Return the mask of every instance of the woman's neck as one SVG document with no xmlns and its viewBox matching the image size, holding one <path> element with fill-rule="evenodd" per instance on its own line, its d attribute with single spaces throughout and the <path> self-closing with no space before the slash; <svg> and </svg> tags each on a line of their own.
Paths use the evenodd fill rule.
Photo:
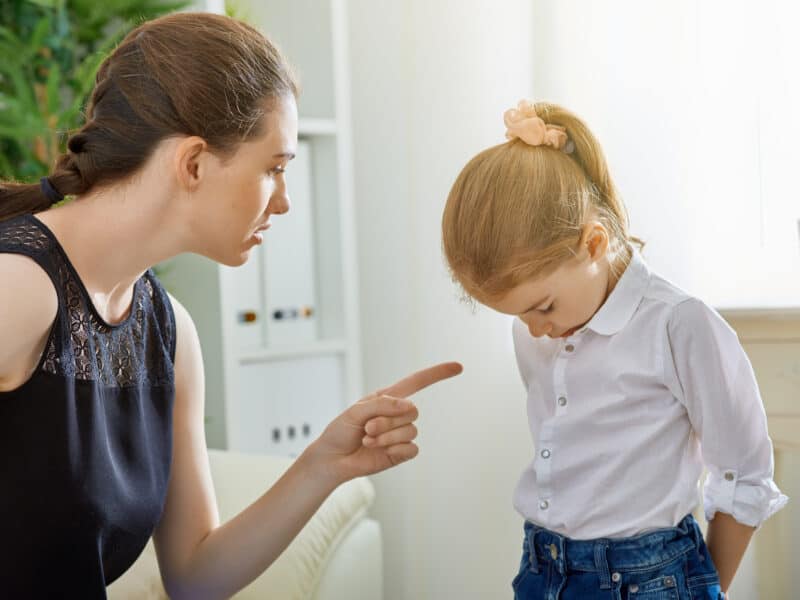
<svg viewBox="0 0 800 600">
<path fill-rule="evenodd" d="M 181 252 L 175 228 L 169 223 L 169 215 L 153 201 L 136 197 L 146 194 L 146 189 L 139 188 L 135 190 L 119 187 L 95 192 L 34 215 L 51 229 L 61 244 L 85 286 L 98 312 L 109 322 L 122 320 L 129 309 L 134 284 L 149 267 Z"/>
</svg>

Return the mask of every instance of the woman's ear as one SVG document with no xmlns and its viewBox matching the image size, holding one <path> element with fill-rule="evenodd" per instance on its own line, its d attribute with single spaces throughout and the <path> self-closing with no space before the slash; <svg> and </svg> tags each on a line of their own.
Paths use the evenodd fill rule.
<svg viewBox="0 0 800 600">
<path fill-rule="evenodd" d="M 598 221 L 588 222 L 584 227 L 581 242 L 581 249 L 586 248 L 590 260 L 595 261 L 599 260 L 605 257 L 609 248 L 609 236 L 608 231 L 604 225 Z"/>
<path fill-rule="evenodd" d="M 192 191 L 197 188 L 205 172 L 205 166 L 204 161 L 209 158 L 207 141 L 198 136 L 190 136 L 181 140 L 175 148 L 174 159 L 178 183 L 186 191 Z"/>
</svg>

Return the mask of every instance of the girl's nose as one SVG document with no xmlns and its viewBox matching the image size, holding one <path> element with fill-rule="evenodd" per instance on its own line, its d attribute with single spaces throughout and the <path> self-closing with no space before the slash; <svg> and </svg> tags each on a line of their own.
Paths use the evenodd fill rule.
<svg viewBox="0 0 800 600">
<path fill-rule="evenodd" d="M 548 323 L 544 324 L 538 324 L 531 320 L 528 323 L 529 332 L 535 337 L 541 337 L 548 334 L 552 331 L 552 324 Z"/>
</svg>

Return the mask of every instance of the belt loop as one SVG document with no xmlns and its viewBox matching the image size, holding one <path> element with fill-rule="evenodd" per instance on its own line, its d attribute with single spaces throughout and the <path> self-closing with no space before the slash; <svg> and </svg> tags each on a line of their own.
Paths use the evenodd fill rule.
<svg viewBox="0 0 800 600">
<path fill-rule="evenodd" d="M 694 529 L 695 521 L 690 513 L 682 520 L 681 524 L 685 529 L 688 534 L 690 530 Z"/>
<path fill-rule="evenodd" d="M 530 571 L 534 573 L 539 573 L 539 567 L 535 544 L 535 539 L 538 532 L 538 527 L 534 526 L 530 530 L 528 534 L 529 546 L 529 553 Z"/>
<path fill-rule="evenodd" d="M 594 554 L 595 566 L 598 572 L 600 585 L 600 589 L 611 589 L 611 579 L 607 556 L 608 543 L 605 541 L 597 541 L 594 546 Z"/>
<path fill-rule="evenodd" d="M 700 562 L 705 562 L 705 557 L 702 548 L 702 532 L 698 524 L 692 520 L 689 525 L 692 529 L 692 535 L 694 540 L 696 553 Z"/>
</svg>

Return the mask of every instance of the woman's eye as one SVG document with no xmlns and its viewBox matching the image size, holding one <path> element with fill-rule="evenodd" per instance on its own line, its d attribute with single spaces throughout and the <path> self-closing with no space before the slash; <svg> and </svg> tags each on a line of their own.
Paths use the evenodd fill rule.
<svg viewBox="0 0 800 600">
<path fill-rule="evenodd" d="M 278 166 L 273 168 L 268 171 L 269 174 L 274 176 L 276 175 L 280 175 L 285 173 L 285 168 L 281 166 Z"/>
<path fill-rule="evenodd" d="M 554 305 L 552 302 L 551 304 L 546 307 L 547 308 L 539 309 L 540 310 L 538 311 L 542 313 L 545 314 L 552 312 Z"/>
</svg>

